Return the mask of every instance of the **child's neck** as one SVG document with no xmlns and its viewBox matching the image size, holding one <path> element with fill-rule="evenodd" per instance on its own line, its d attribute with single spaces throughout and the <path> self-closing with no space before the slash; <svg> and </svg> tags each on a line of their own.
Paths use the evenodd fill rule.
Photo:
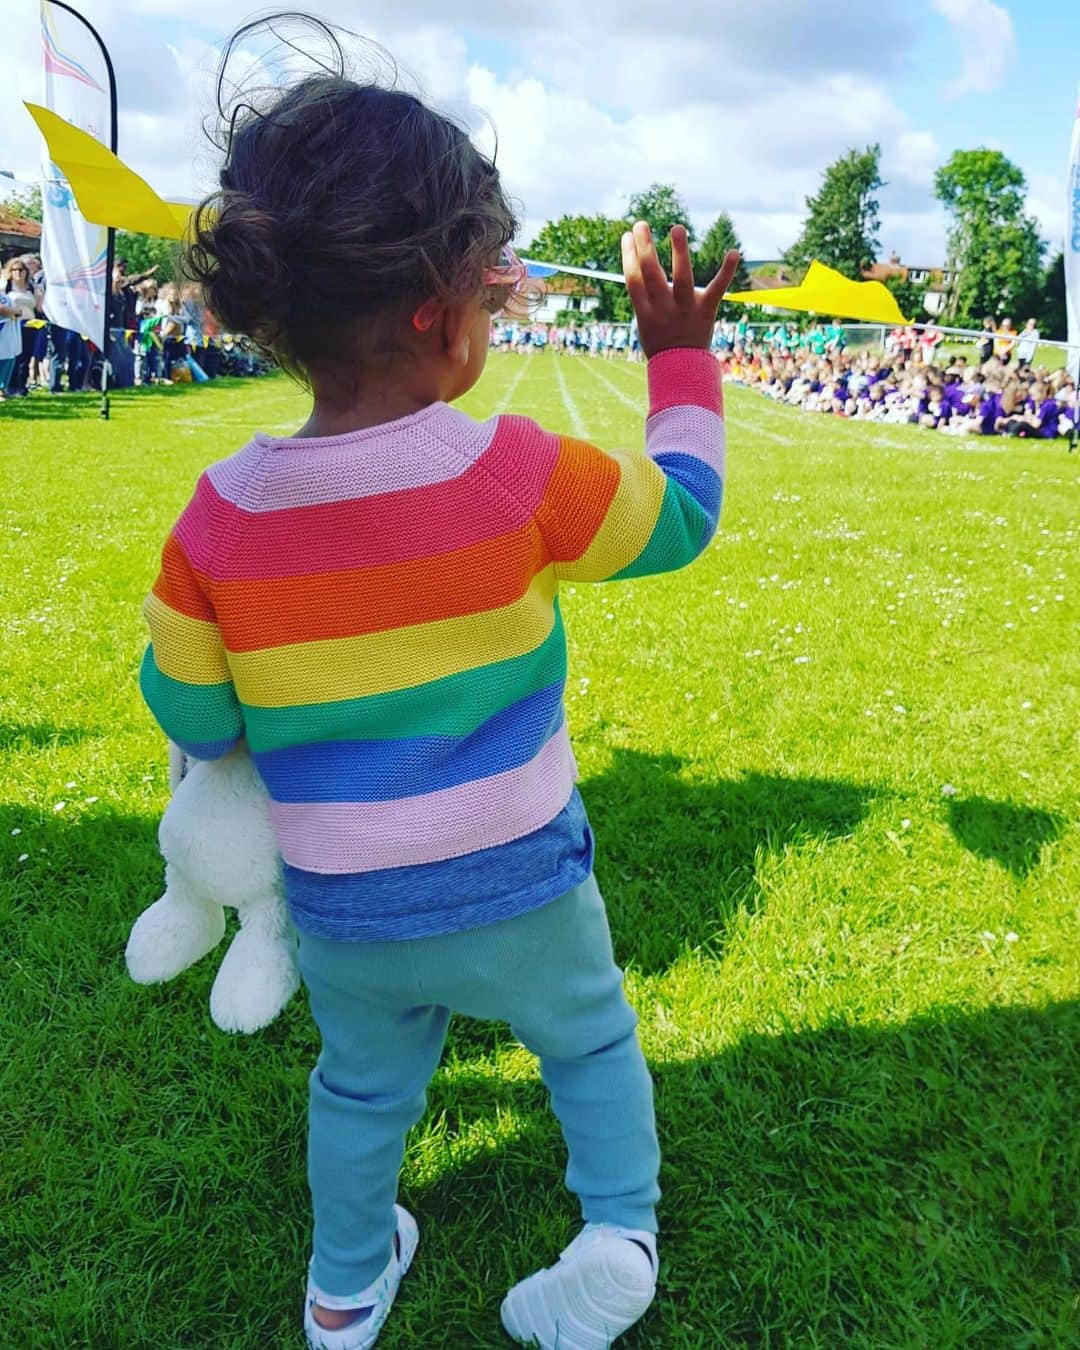
<svg viewBox="0 0 1080 1350">
<path fill-rule="evenodd" d="M 397 420 L 423 410 L 444 396 L 436 381 L 420 378 L 409 380 L 392 380 L 376 381 L 343 397 L 340 389 L 329 389 L 316 381 L 313 387 L 314 401 L 311 414 L 307 421 L 295 434 L 296 438 L 331 437 Z"/>
</svg>

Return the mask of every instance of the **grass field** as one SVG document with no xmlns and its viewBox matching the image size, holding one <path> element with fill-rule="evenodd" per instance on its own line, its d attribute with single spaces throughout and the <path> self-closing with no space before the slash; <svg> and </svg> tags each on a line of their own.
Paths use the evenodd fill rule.
<svg viewBox="0 0 1080 1350">
<path fill-rule="evenodd" d="M 803 416 L 729 390 L 729 489 L 719 537 L 695 567 L 669 577 L 563 590 L 572 657 L 566 704 L 598 845 L 597 871 L 655 1079 L 664 1156 L 661 1296 L 627 1347 L 1063 1347 L 1080 1345 L 1080 679 L 1080 468 L 1061 446 L 978 441 Z M 23 1347 L 283 1347 L 297 1345 L 309 1226 L 304 1170 L 306 1079 L 317 1045 L 302 997 L 261 1035 L 230 1039 L 210 1024 L 207 1002 L 217 957 L 159 989 L 130 984 L 122 954 L 132 920 L 162 889 L 155 831 L 167 794 L 164 746 L 140 702 L 134 675 L 145 638 L 139 609 L 165 535 L 202 468 L 259 429 L 287 432 L 304 420 L 300 394 L 280 378 L 118 394 L 105 424 L 92 398 L 34 398 L 0 409 L 3 709 L 0 730 L 0 907 L 7 955 L 1 1008 L 0 1344 Z M 561 1180 L 565 1157 L 533 1063 L 502 1027 L 458 1022 L 406 1160 L 402 1194 L 421 1222 L 421 1248 L 379 1346 L 499 1347 L 498 1304 L 510 1282 L 556 1256 L 578 1222 Z M 495 357 L 465 406 L 477 415 L 510 408 L 610 447 L 640 444 L 643 368 L 551 357 Z"/>
</svg>

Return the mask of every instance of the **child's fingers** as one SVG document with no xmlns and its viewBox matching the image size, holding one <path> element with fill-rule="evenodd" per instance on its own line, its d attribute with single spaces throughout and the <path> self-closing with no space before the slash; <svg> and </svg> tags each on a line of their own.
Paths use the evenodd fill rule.
<svg viewBox="0 0 1080 1350">
<path fill-rule="evenodd" d="M 687 232 L 684 226 L 674 225 L 670 232 L 672 251 L 672 271 L 673 293 L 676 303 L 684 305 L 692 301 L 694 293 L 694 279 Z"/>
<path fill-rule="evenodd" d="M 640 270 L 645 289 L 650 299 L 654 301 L 662 300 L 668 293 L 668 281 L 657 255 L 650 228 L 646 222 L 638 220 L 633 227 L 633 238 L 637 252 Z"/>
<path fill-rule="evenodd" d="M 645 298 L 645 287 L 641 272 L 640 260 L 633 233 L 629 230 L 623 233 L 621 240 L 622 264 L 628 292 L 636 311 L 640 301 Z"/>
<path fill-rule="evenodd" d="M 736 250 L 730 250 L 725 256 L 720 268 L 714 278 L 710 281 L 705 289 L 705 298 L 710 304 L 719 305 L 735 274 L 740 260 L 740 253 Z"/>
</svg>

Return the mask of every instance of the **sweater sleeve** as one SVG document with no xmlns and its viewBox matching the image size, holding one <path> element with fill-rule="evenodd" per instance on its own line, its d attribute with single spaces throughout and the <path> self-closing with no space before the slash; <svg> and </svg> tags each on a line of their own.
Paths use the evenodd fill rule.
<svg viewBox="0 0 1080 1350">
<path fill-rule="evenodd" d="M 655 355 L 648 363 L 649 408 L 645 429 L 645 454 L 616 451 L 611 454 L 583 441 L 560 436 L 555 461 L 537 513 L 537 523 L 551 553 L 557 577 L 570 581 L 601 581 L 642 576 L 680 569 L 700 554 L 716 532 L 722 498 L 725 446 L 719 366 L 709 351 L 678 348 Z"/>
<path fill-rule="evenodd" d="M 197 575 L 174 530 L 165 544 L 159 576 L 143 607 L 152 635 L 140 670 L 140 686 L 144 698 L 164 733 L 194 759 L 217 760 L 235 747 L 244 734 L 243 713 L 235 691 L 222 639 L 211 604 Z"/>
</svg>

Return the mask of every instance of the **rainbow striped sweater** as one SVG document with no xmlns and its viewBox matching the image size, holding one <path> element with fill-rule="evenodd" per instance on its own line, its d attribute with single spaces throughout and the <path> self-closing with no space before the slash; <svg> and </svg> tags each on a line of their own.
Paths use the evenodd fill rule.
<svg viewBox="0 0 1080 1350">
<path fill-rule="evenodd" d="M 197 759 L 219 758 L 245 737 L 269 794 L 290 909 L 297 926 L 320 936 L 349 940 L 405 939 L 480 926 L 546 903 L 581 882 L 592 868 L 592 838 L 580 798 L 563 705 L 567 650 L 557 594 L 560 581 L 613 581 L 680 568 L 702 551 L 715 531 L 722 497 L 724 434 L 718 365 L 707 352 L 678 348 L 650 360 L 646 453 L 608 453 L 580 440 L 549 433 L 525 417 L 501 415 L 480 423 L 442 403 L 390 423 L 323 440 L 257 438 L 238 453 L 208 469 L 164 546 L 160 573 L 145 606 L 152 637 L 141 670 L 142 693 L 165 733 Z"/>
</svg>

